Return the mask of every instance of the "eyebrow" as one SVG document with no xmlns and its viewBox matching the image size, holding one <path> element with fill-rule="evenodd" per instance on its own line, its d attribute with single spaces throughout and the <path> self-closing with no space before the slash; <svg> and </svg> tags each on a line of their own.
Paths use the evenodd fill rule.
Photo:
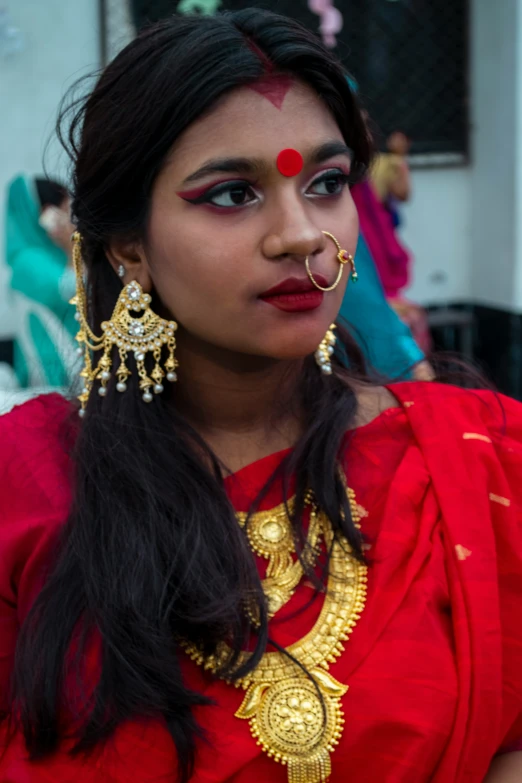
<svg viewBox="0 0 522 783">
<path fill-rule="evenodd" d="M 186 184 L 199 179 L 210 174 L 223 173 L 237 173 L 255 175 L 266 168 L 265 164 L 261 160 L 238 157 L 222 158 L 213 159 L 208 161 L 184 180 Z"/>
<path fill-rule="evenodd" d="M 352 162 L 354 156 L 353 152 L 347 145 L 342 142 L 337 140 L 333 140 L 323 144 L 313 151 L 310 157 L 310 162 L 316 165 L 324 162 L 334 157 L 341 155 L 348 156 Z"/>
<path fill-rule="evenodd" d="M 240 157 L 210 159 L 185 179 L 183 185 L 200 179 L 211 174 L 230 173 L 246 174 L 251 176 L 258 175 L 267 169 L 266 163 L 260 159 L 253 159 Z M 347 145 L 342 142 L 335 140 L 323 144 L 314 150 L 309 157 L 308 162 L 317 165 L 339 155 L 343 155 L 353 159 L 353 152 Z"/>
</svg>

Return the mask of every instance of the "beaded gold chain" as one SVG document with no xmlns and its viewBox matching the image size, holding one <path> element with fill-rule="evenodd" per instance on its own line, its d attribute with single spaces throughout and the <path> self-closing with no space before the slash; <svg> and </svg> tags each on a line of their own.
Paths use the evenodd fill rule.
<svg viewBox="0 0 522 783">
<path fill-rule="evenodd" d="M 267 652 L 253 671 L 234 684 L 246 690 L 245 697 L 235 716 L 249 721 L 252 736 L 268 756 L 287 766 L 288 783 L 326 783 L 331 773 L 331 754 L 339 742 L 345 725 L 341 701 L 349 687 L 337 681 L 329 672 L 329 667 L 341 654 L 365 606 L 367 583 L 367 567 L 354 558 L 348 541 L 344 537 L 334 536 L 328 518 L 321 512 L 314 512 L 327 548 L 331 552 L 329 576 L 324 603 L 315 626 L 301 639 L 287 648 L 287 653 Z M 191 659 L 212 673 L 220 671 L 231 652 L 225 643 L 220 646 L 215 655 L 205 658 L 195 646 L 187 643 L 184 647 Z M 357 525 L 364 511 L 356 502 L 353 490 L 348 491 L 353 518 Z M 282 505 L 268 513 L 279 522 L 287 509 Z M 241 652 L 237 665 L 244 665 L 252 653 Z M 262 526 L 267 524 L 266 511 Z"/>
</svg>

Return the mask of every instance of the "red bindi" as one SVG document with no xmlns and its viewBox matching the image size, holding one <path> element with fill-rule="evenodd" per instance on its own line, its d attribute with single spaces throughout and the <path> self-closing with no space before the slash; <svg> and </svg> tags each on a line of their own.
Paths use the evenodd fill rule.
<svg viewBox="0 0 522 783">
<path fill-rule="evenodd" d="M 304 163 L 302 155 L 296 150 L 289 148 L 280 152 L 277 159 L 277 167 L 279 171 L 283 176 L 290 177 L 297 176 L 302 171 Z"/>
</svg>

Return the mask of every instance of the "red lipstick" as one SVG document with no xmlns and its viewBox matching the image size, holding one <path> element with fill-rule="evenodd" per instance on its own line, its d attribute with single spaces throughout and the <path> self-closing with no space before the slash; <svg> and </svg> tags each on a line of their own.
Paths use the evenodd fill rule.
<svg viewBox="0 0 522 783">
<path fill-rule="evenodd" d="M 260 295 L 259 298 L 271 305 L 281 310 L 288 312 L 304 312 L 317 309 L 322 304 L 324 297 L 323 292 L 314 287 L 310 280 L 306 278 L 288 278 Z M 328 286 L 328 282 L 324 276 L 317 274 L 315 277 L 320 286 Z"/>
</svg>

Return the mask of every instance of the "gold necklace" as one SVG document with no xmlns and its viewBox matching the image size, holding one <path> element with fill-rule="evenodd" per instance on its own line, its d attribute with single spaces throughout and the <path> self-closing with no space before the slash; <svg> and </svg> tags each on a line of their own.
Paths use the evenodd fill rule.
<svg viewBox="0 0 522 783">
<path fill-rule="evenodd" d="M 294 501 L 290 500 L 287 505 L 281 504 L 272 510 L 257 512 L 250 516 L 245 513 L 236 512 L 236 517 L 240 525 L 245 531 L 251 547 L 254 553 L 269 560 L 265 578 L 262 582 L 263 591 L 267 599 L 269 619 L 273 617 L 292 597 L 305 572 L 301 559 L 294 560 L 292 556 L 295 552 L 294 535 L 289 515 L 293 513 Z M 312 498 L 309 493 L 305 499 L 305 505 L 312 506 L 307 539 L 307 546 L 302 555 L 309 567 L 313 567 L 319 553 L 319 543 L 322 530 L 317 513 L 312 504 Z M 249 615 L 255 624 L 259 622 L 255 611 L 249 611 Z"/>
<path fill-rule="evenodd" d="M 280 652 L 266 652 L 254 670 L 234 684 L 246 690 L 245 697 L 235 716 L 250 722 L 251 734 L 268 756 L 287 766 L 288 783 L 326 783 L 331 773 L 331 754 L 339 742 L 344 726 L 341 698 L 348 690 L 347 686 L 337 681 L 327 670 L 341 654 L 364 608 L 366 597 L 367 567 L 353 557 L 349 543 L 342 537 L 334 537 L 328 520 L 322 512 L 317 517 L 328 549 L 331 553 L 329 578 L 324 603 L 315 626 L 301 639 L 287 648 L 288 656 Z M 219 671 L 230 655 L 228 645 L 221 643 L 215 655 L 205 658 L 195 646 L 185 642 L 186 652 L 197 664 L 212 672 Z M 354 521 L 360 518 L 353 491 L 348 491 Z M 244 665 L 252 655 L 248 651 L 239 654 L 238 665 Z"/>
<path fill-rule="evenodd" d="M 292 498 L 287 504 L 283 503 L 270 510 L 257 512 L 249 517 L 248 513 L 236 512 L 236 517 L 241 527 L 245 530 L 252 550 L 258 555 L 268 560 L 265 578 L 262 582 L 263 591 L 267 599 L 269 620 L 290 600 L 303 576 L 304 570 L 301 558 L 293 560 L 292 556 L 295 552 L 294 535 L 290 519 L 295 503 Z M 322 530 L 313 501 L 313 494 L 309 491 L 305 497 L 305 506 L 311 507 L 307 546 L 302 555 L 309 568 L 313 567 L 320 551 L 319 544 Z M 354 491 L 347 486 L 343 478 L 350 505 L 352 521 L 359 529 L 361 519 L 367 516 L 368 512 L 357 503 Z M 259 624 L 258 612 L 247 607 L 247 611 L 254 624 Z"/>
</svg>

